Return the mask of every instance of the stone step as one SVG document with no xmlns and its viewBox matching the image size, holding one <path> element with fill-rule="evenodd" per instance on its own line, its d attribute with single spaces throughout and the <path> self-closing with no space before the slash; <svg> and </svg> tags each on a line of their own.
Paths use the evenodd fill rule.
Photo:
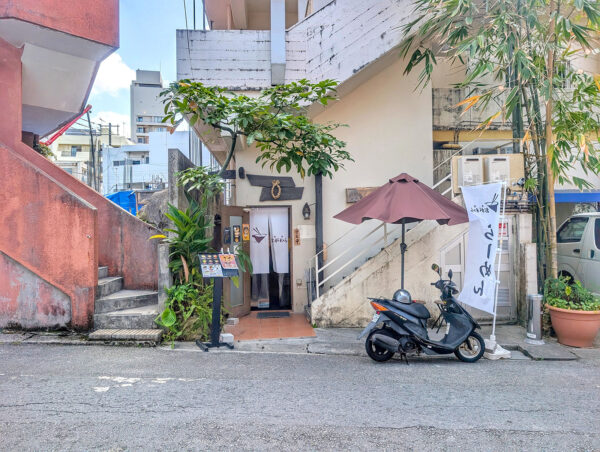
<svg viewBox="0 0 600 452">
<path fill-rule="evenodd" d="M 97 314 L 133 308 L 154 304 L 158 304 L 158 292 L 154 291 L 136 290 L 130 290 L 124 289 L 101 298 L 97 299 L 95 302 L 95 308 L 94 312 Z"/>
<path fill-rule="evenodd" d="M 157 329 L 158 327 L 154 321 L 158 314 L 158 304 L 151 304 L 133 308 L 108 312 L 102 313 L 94 314 L 94 329 Z"/>
<path fill-rule="evenodd" d="M 98 279 L 98 285 L 96 295 L 96 299 L 102 298 L 121 290 L 123 286 L 123 278 L 118 276 L 108 277 Z"/>
<path fill-rule="evenodd" d="M 100 279 L 108 277 L 108 267 L 106 266 L 100 266 L 98 269 L 98 279 Z"/>
<path fill-rule="evenodd" d="M 96 341 L 124 341 L 147 342 L 160 342 L 162 337 L 163 331 L 160 329 L 99 329 L 89 334 L 88 339 Z"/>
</svg>

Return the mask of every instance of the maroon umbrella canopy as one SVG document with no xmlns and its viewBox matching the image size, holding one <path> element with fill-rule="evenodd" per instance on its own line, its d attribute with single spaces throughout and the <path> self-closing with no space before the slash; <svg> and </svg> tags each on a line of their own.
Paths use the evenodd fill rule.
<svg viewBox="0 0 600 452">
<path fill-rule="evenodd" d="M 359 201 L 333 217 L 354 224 L 358 224 L 369 219 L 376 219 L 388 223 L 408 223 L 425 220 L 436 220 L 440 224 L 453 225 L 468 222 L 468 215 L 465 209 L 437 192 L 410 175 L 402 173 Z"/>
</svg>

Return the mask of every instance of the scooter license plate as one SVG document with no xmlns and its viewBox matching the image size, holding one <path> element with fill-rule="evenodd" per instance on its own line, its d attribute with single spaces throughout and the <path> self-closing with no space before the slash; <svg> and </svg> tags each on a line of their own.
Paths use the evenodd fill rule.
<svg viewBox="0 0 600 452">
<path fill-rule="evenodd" d="M 380 314 L 376 313 L 373 315 L 372 322 L 377 322 L 379 320 L 380 316 Z"/>
</svg>

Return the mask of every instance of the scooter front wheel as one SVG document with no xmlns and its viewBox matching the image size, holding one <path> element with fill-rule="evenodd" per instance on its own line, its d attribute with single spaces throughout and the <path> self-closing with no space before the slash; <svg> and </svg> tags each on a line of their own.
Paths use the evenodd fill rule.
<svg viewBox="0 0 600 452">
<path fill-rule="evenodd" d="M 476 332 L 472 332 L 462 344 L 456 349 L 454 353 L 458 359 L 464 362 L 473 363 L 479 360 L 483 355 L 485 351 L 485 343 L 483 338 Z"/>
<path fill-rule="evenodd" d="M 385 335 L 390 337 L 394 337 L 388 330 L 384 329 L 376 329 L 371 332 L 368 336 L 366 340 L 365 345 L 366 351 L 369 357 L 375 361 L 380 362 L 384 362 L 389 360 L 393 357 L 394 353 L 378 345 L 373 342 L 373 336 L 376 334 Z"/>
</svg>

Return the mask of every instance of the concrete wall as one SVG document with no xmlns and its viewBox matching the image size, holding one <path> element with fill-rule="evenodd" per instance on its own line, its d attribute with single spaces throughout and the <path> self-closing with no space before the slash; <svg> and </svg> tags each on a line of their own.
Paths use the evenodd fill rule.
<svg viewBox="0 0 600 452">
<path fill-rule="evenodd" d="M 271 83 L 270 48 L 270 31 L 242 30 L 213 30 L 209 31 L 193 30 L 177 30 L 176 42 L 177 56 L 177 79 L 194 79 L 202 82 L 210 86 L 221 86 L 236 90 L 257 89 L 270 87 Z"/>
<path fill-rule="evenodd" d="M 48 327 L 53 326 L 53 319 L 38 317 L 29 307 L 31 303 L 37 304 L 39 312 L 55 312 L 57 305 L 62 305 L 64 301 L 62 296 L 57 300 L 53 298 L 52 286 L 68 296 L 71 304 L 69 320 L 74 327 L 86 328 L 93 314 L 94 292 L 97 281 L 98 253 L 97 244 L 98 222 L 96 209 L 8 148 L 0 145 L 0 202 L 3 207 L 1 227 L 7 233 L 0 235 L 0 251 L 12 259 L 3 263 L 11 271 L 0 280 L 1 302 L 0 327 L 19 321 L 26 327 L 31 327 L 40 322 L 38 326 Z M 63 313 L 56 322 L 66 324 Z M 27 268 L 28 272 L 21 271 L 20 267 Z M 15 267 L 14 260 L 21 265 Z M 29 295 L 38 295 L 32 299 Z"/>
<path fill-rule="evenodd" d="M 391 50 L 400 43 L 402 35 L 401 27 L 413 17 L 412 0 L 381 0 L 374 2 L 366 2 L 362 0 L 331 1 L 312 15 L 287 30 L 287 51 L 286 82 L 306 78 L 315 81 L 330 78 L 343 82 L 371 63 Z"/>
<path fill-rule="evenodd" d="M 330 78 L 343 82 L 358 72 L 364 67 L 396 47 L 401 39 L 401 26 L 409 20 L 413 10 L 410 0 L 382 0 L 375 2 L 367 2 L 359 0 L 332 1 L 307 18 L 288 29 L 286 33 L 285 83 L 305 78 L 315 81 Z M 209 85 L 214 85 L 236 90 L 254 90 L 269 87 L 271 83 L 270 31 L 251 30 L 215 30 L 207 31 L 177 30 L 177 73 L 179 79 L 188 78 L 195 79 Z"/>
<path fill-rule="evenodd" d="M 69 296 L 0 251 L 0 327 L 40 328 L 60 328 L 69 326 L 71 321 L 71 300 Z"/>
<path fill-rule="evenodd" d="M 312 322 L 323 327 L 354 327 L 366 325 L 373 313 L 373 308 L 369 305 L 367 297 L 391 297 L 396 289 L 400 289 L 401 257 L 399 242 L 396 242 L 386 248 L 350 275 L 341 283 L 313 302 L 311 309 Z M 436 274 L 431 269 L 431 264 L 435 262 L 439 263 L 439 251 L 448 243 L 461 236 L 468 228 L 467 224 L 452 226 L 441 226 L 434 222 L 423 222 L 407 233 L 406 240 L 408 248 L 405 258 L 405 285 L 414 299 L 424 301 L 432 314 L 437 311 L 433 300 L 439 299 L 439 291 L 429 284 L 437 279 Z"/>
</svg>

